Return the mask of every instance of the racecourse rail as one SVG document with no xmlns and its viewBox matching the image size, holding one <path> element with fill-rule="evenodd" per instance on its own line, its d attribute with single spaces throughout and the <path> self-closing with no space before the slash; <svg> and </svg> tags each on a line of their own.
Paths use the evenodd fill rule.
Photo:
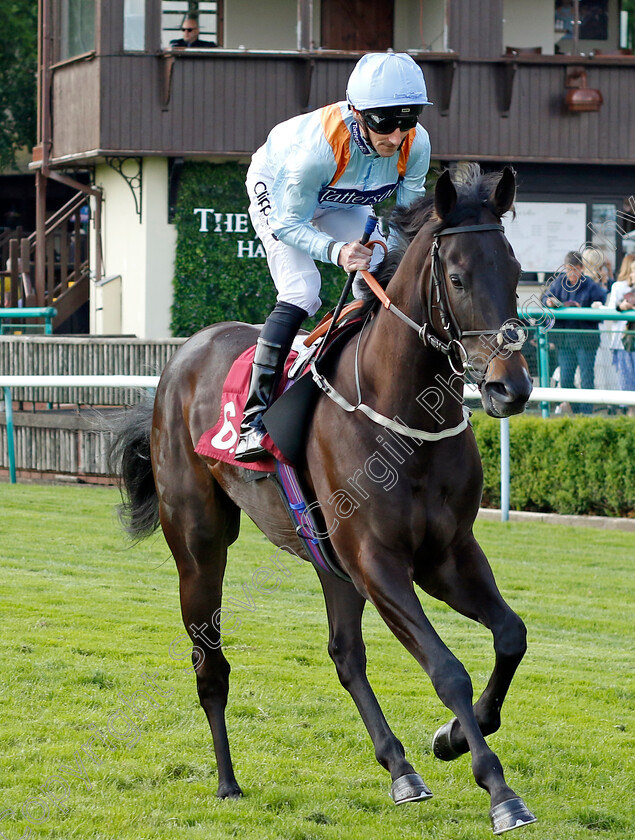
<svg viewBox="0 0 635 840">
<path fill-rule="evenodd" d="M 57 376 L 35 375 L 16 375 L 14 376 L 0 376 L 0 386 L 3 390 L 6 416 L 8 454 L 10 482 L 17 483 L 15 459 L 14 434 L 11 387 L 119 387 L 123 388 L 138 387 L 154 391 L 159 381 L 159 376 L 94 375 L 90 376 L 75 375 Z M 635 392 L 606 390 L 551 388 L 535 387 L 529 399 L 534 402 L 546 402 L 593 403 L 608 405 L 635 406 Z M 510 473 L 509 418 L 501 418 L 500 425 L 501 470 L 501 521 L 509 521 Z M 464 391 L 464 399 L 480 399 L 478 386 L 466 384 Z"/>
</svg>

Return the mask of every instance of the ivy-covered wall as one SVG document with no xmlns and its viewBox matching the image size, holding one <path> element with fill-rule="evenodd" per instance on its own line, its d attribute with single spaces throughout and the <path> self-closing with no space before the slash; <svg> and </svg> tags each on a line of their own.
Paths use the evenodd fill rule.
<svg viewBox="0 0 635 840">
<path fill-rule="evenodd" d="M 188 336 L 210 323 L 228 320 L 239 320 L 251 323 L 262 323 L 275 304 L 276 292 L 268 270 L 264 249 L 256 236 L 248 216 L 248 200 L 245 188 L 246 165 L 235 163 L 186 162 L 182 172 L 176 209 L 177 243 L 175 261 L 174 296 L 170 329 L 175 336 Z M 331 265 L 319 263 L 322 279 L 322 309 L 307 326 L 317 321 L 327 310 L 335 305 L 346 278 L 343 271 Z"/>
</svg>

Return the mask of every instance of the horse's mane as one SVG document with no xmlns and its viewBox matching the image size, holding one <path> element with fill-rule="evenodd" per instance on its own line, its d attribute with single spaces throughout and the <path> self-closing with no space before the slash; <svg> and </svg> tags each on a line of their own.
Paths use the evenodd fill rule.
<svg viewBox="0 0 635 840">
<path fill-rule="evenodd" d="M 391 249 L 374 272 L 375 279 L 385 288 L 394 274 L 404 255 L 406 250 L 418 232 L 426 225 L 430 225 L 430 234 L 433 235 L 444 228 L 455 226 L 471 217 L 477 217 L 484 206 L 495 212 L 490 200 L 503 172 L 484 173 L 478 164 L 471 163 L 450 169 L 451 178 L 457 192 L 457 202 L 453 210 L 442 220 L 436 215 L 434 205 L 434 196 L 428 196 L 417 199 L 408 207 L 395 207 L 389 218 L 389 226 L 392 234 L 396 234 L 398 241 L 397 246 Z M 378 300 L 374 297 L 364 311 L 375 306 Z"/>
</svg>

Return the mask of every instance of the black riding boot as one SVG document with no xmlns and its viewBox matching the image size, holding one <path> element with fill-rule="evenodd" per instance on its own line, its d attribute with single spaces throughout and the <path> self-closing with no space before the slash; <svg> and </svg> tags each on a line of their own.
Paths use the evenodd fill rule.
<svg viewBox="0 0 635 840">
<path fill-rule="evenodd" d="M 253 361 L 249 388 L 240 429 L 240 436 L 234 457 L 237 461 L 250 462 L 260 459 L 266 452 L 261 444 L 265 431 L 262 421 L 262 415 L 272 402 L 276 387 L 279 383 L 292 342 L 302 322 L 307 315 L 306 311 L 292 304 L 282 302 L 277 304 L 265 323 L 257 342 Z"/>
</svg>

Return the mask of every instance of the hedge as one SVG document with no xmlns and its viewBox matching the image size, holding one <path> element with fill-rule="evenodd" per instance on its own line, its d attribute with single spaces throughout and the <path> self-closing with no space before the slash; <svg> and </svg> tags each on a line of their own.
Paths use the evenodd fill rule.
<svg viewBox="0 0 635 840">
<path fill-rule="evenodd" d="M 520 415 L 510 419 L 510 508 L 517 510 L 629 517 L 635 517 L 635 417 L 565 417 L 544 419 L 540 417 Z M 484 476 L 483 506 L 500 507 L 500 421 L 490 417 L 477 411 L 471 419 L 483 462 Z"/>
</svg>

